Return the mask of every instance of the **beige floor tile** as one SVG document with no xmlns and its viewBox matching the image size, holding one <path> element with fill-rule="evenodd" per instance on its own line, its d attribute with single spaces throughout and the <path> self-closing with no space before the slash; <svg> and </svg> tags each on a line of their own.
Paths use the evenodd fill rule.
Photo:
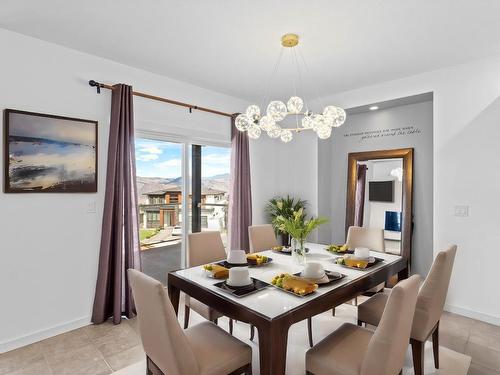
<svg viewBox="0 0 500 375">
<path fill-rule="evenodd" d="M 55 375 L 51 370 L 44 358 L 43 360 L 37 362 L 19 370 L 11 373 L 8 374 L 10 375 Z"/>
<path fill-rule="evenodd" d="M 136 318 L 132 318 L 134 319 L 125 320 L 124 323 L 128 325 L 133 328 L 133 329 L 138 335 L 140 334 L 139 329 L 138 319 Z"/>
<path fill-rule="evenodd" d="M 131 348 L 114 355 L 108 357 L 104 357 L 106 361 L 113 371 L 116 371 L 145 359 L 145 354 L 142 345 L 138 345 Z"/>
<path fill-rule="evenodd" d="M 493 325 L 488 323 L 479 321 L 475 321 L 474 325 L 471 328 L 471 332 L 480 334 L 483 333 L 487 334 L 491 336 L 495 336 L 497 341 L 500 343 L 500 326 Z"/>
<path fill-rule="evenodd" d="M 483 333 L 483 334 L 472 333 L 466 346 L 465 353 L 472 357 L 472 363 L 493 369 L 500 369 L 500 347 L 496 341 L 489 335 Z"/>
<path fill-rule="evenodd" d="M 8 374 L 39 362 L 44 361 L 43 353 L 41 349 L 41 345 L 39 343 L 35 343 L 21 348 L 10 351 L 6 353 L 0 354 L 0 375 Z"/>
<path fill-rule="evenodd" d="M 491 369 L 486 368 L 482 366 L 472 363 L 469 369 L 468 375 L 500 375 L 500 371 L 496 371 Z"/>
<path fill-rule="evenodd" d="M 54 374 L 59 375 L 104 375 L 109 374 L 112 372 L 110 368 L 104 360 L 101 354 L 91 345 L 88 345 L 78 349 L 71 350 L 50 354 L 46 354 L 46 358 L 49 365 Z"/>
<path fill-rule="evenodd" d="M 56 336 L 42 341 L 40 343 L 43 353 L 47 355 L 61 354 L 70 351 L 81 348 L 89 344 L 90 344 L 90 340 L 86 334 L 84 328 L 79 329 L 75 330 L 62 334 Z"/>
<path fill-rule="evenodd" d="M 111 319 L 110 319 L 105 322 L 101 324 L 91 324 L 82 328 L 85 333 L 90 339 L 95 339 L 107 335 L 116 330 L 120 330 L 121 324 L 117 325 L 114 325 Z"/>
<path fill-rule="evenodd" d="M 463 329 L 467 329 L 469 330 L 474 326 L 477 321 L 473 319 L 460 315 L 444 311 L 443 312 L 443 313 L 440 320 L 440 324 L 447 324 L 447 323 L 460 325 Z"/>
<path fill-rule="evenodd" d="M 96 338 L 92 340 L 92 343 L 97 350 L 106 358 L 110 357 L 141 344 L 139 337 L 135 331 L 128 324 L 122 324 L 115 326 L 117 328 L 112 330 L 107 334 Z"/>
</svg>

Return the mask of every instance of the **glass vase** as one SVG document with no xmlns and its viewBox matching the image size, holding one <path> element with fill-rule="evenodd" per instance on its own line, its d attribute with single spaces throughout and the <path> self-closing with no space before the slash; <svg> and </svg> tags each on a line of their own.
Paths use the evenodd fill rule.
<svg viewBox="0 0 500 375">
<path fill-rule="evenodd" d="M 304 239 L 295 239 L 295 237 L 292 241 L 292 258 L 294 262 L 298 265 L 302 266 L 306 264 L 306 254 L 304 244 L 305 243 Z"/>
</svg>

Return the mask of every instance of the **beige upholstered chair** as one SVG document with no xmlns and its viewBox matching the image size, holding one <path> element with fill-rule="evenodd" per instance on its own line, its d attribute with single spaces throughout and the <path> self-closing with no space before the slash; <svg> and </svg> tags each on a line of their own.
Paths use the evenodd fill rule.
<svg viewBox="0 0 500 375">
<path fill-rule="evenodd" d="M 219 231 L 206 231 L 204 232 L 192 233 L 188 235 L 187 263 L 188 267 L 193 267 L 221 260 L 226 259 L 226 253 Z M 218 318 L 222 317 L 222 314 L 210 307 L 185 294 L 185 305 L 184 328 L 188 328 L 191 308 L 206 319 L 211 321 L 217 324 Z M 229 330 L 232 335 L 233 329 L 233 321 L 229 318 Z"/>
<path fill-rule="evenodd" d="M 279 245 L 277 240 L 275 234 L 273 227 L 269 223 L 264 225 L 259 225 L 249 226 L 248 229 L 250 248 L 250 253 L 258 252 L 271 249 L 274 247 Z"/>
<path fill-rule="evenodd" d="M 413 276 L 396 285 L 392 290 L 378 328 L 373 332 L 365 328 L 346 323 L 312 348 L 306 354 L 306 368 L 307 374 L 322 375 L 343 375 L 347 374 L 372 375 L 395 375 L 402 370 L 414 314 L 419 284 L 419 276 Z"/>
<path fill-rule="evenodd" d="M 353 249 L 357 247 L 366 247 L 372 250 L 381 252 L 385 252 L 384 230 L 382 229 L 351 226 L 349 227 L 347 236 L 346 243 L 349 249 Z"/>
<path fill-rule="evenodd" d="M 454 244 L 449 249 L 439 252 L 435 259 L 427 277 L 423 283 L 419 291 L 410 340 L 412 346 L 413 360 L 416 375 L 423 374 L 424 362 L 424 346 L 427 339 L 432 334 L 435 367 L 439 369 L 439 323 L 445 302 L 457 248 Z M 363 322 L 372 325 L 378 325 L 388 299 L 388 294 L 384 292 L 375 295 L 358 307 L 358 326 Z"/>
<path fill-rule="evenodd" d="M 375 228 L 368 228 L 351 226 L 349 227 L 347 236 L 346 243 L 349 249 L 354 249 L 357 247 L 365 247 L 375 251 L 381 252 L 385 252 L 384 230 Z M 384 289 L 385 283 L 382 283 L 372 288 L 365 292 L 372 293 L 376 293 Z"/>
<path fill-rule="evenodd" d="M 129 269 L 128 273 L 137 311 L 141 339 L 147 358 L 147 374 L 190 375 L 202 375 L 251 374 L 251 366 L 252 352 L 251 347 L 240 341 L 210 322 L 205 322 L 194 326 L 185 331 L 182 330 L 178 322 L 172 305 L 162 284 L 150 277 L 138 271 Z"/>
</svg>

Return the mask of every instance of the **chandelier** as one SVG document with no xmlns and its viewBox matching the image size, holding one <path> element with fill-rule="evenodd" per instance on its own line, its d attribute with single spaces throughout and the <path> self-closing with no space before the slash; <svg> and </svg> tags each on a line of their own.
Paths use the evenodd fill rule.
<svg viewBox="0 0 500 375">
<path fill-rule="evenodd" d="M 326 139 L 330 137 L 332 132 L 332 128 L 341 126 L 346 121 L 346 114 L 345 110 L 337 106 L 330 105 L 325 107 L 321 113 L 312 113 L 302 99 L 296 93 L 287 100 L 286 105 L 283 101 L 277 100 L 270 101 L 266 108 L 266 112 L 262 115 L 260 107 L 254 104 L 250 105 L 244 113 L 238 115 L 235 120 L 235 126 L 240 131 L 248 133 L 248 138 L 257 139 L 261 136 L 262 132 L 266 132 L 269 137 L 274 138 L 279 138 L 286 143 L 292 141 L 294 133 L 298 134 L 303 131 L 310 130 L 314 131 L 320 139 Z M 301 75 L 297 53 L 295 48 L 298 44 L 300 38 L 295 34 L 286 34 L 281 39 L 281 43 L 283 48 L 276 64 L 271 80 L 278 69 L 283 53 L 284 48 L 289 48 L 291 52 L 292 62 L 296 67 L 299 80 L 301 81 Z M 282 127 L 279 123 L 289 116 L 295 117 L 295 127 Z M 307 68 L 305 61 L 300 54 L 306 68 Z M 296 85 L 294 80 L 294 91 L 296 91 Z"/>
</svg>

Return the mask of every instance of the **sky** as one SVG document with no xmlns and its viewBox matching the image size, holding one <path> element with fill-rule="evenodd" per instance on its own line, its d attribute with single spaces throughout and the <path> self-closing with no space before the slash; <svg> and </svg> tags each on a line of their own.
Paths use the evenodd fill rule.
<svg viewBox="0 0 500 375">
<path fill-rule="evenodd" d="M 177 143 L 137 138 L 135 142 L 136 154 L 136 162 L 137 176 L 146 177 L 177 178 L 181 176 L 182 144 Z M 221 174 L 228 174 L 230 167 L 230 148 L 207 146 L 202 146 L 202 178 L 210 177 Z"/>
<path fill-rule="evenodd" d="M 17 113 L 10 113 L 9 118 L 9 135 L 40 138 L 46 139 L 80 144 L 94 146 L 96 142 L 96 125 L 92 123 L 77 121 L 51 118 L 34 115 L 29 115 Z"/>
</svg>

